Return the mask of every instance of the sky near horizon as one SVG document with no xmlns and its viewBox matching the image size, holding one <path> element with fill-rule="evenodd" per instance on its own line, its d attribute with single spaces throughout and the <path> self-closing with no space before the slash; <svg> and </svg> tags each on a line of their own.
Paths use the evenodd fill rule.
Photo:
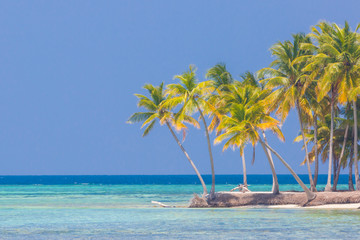
<svg viewBox="0 0 360 240">
<path fill-rule="evenodd" d="M 140 124 L 129 125 L 125 122 L 131 114 L 137 111 L 135 93 L 147 93 L 141 87 L 147 82 L 158 86 L 162 81 L 166 84 L 174 82 L 173 76 L 187 70 L 190 63 L 198 67 L 197 75 L 200 81 L 204 80 L 205 72 L 217 63 L 224 62 L 235 78 L 246 71 L 256 71 L 272 62 L 269 49 L 277 41 L 289 40 L 294 32 L 307 32 L 322 19 L 342 25 L 346 19 L 354 29 L 359 21 L 360 1 L 208 1 L 167 1 L 163 0 L 139 1 L 44 1 L 0 1 L 0 175 L 50 175 L 103 174 L 107 175 L 128 174 L 194 174 L 192 169 L 167 129 L 158 125 L 147 137 L 141 138 Z M 293 110 L 282 128 L 287 142 L 283 143 L 268 133 L 269 142 L 290 164 L 299 173 L 306 173 L 305 166 L 299 166 L 305 154 L 301 149 L 301 144 L 293 143 L 299 129 L 297 117 Z M 190 129 L 184 145 L 202 174 L 211 173 L 204 130 Z M 230 150 L 222 153 L 222 145 L 213 146 L 216 174 L 238 174 L 242 172 L 239 152 Z M 257 145 L 255 165 L 251 166 L 252 148 L 245 148 L 249 174 L 271 173 L 261 147 Z M 286 170 L 276 158 L 275 167 L 279 173 L 288 174 Z M 326 173 L 327 165 L 321 164 L 319 173 Z"/>
</svg>

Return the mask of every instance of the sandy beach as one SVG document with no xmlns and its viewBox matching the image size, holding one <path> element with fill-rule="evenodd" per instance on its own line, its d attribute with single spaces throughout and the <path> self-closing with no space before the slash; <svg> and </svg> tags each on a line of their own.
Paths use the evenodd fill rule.
<svg viewBox="0 0 360 240">
<path fill-rule="evenodd" d="M 234 207 L 237 208 L 264 208 L 283 209 L 353 209 L 360 210 L 360 203 L 355 203 L 353 204 L 328 204 L 317 206 L 310 206 L 304 207 L 297 205 L 293 204 L 281 205 L 254 205 L 248 206 Z"/>
<path fill-rule="evenodd" d="M 225 191 L 223 192 L 217 192 L 213 199 L 206 201 L 196 196 L 191 200 L 190 207 L 249 207 L 282 208 L 298 208 L 302 207 L 320 209 L 318 208 L 327 209 L 358 209 L 360 206 L 360 191 L 349 191 L 327 192 L 316 192 L 316 198 L 308 202 L 304 192 L 289 191 L 287 192 L 280 192 L 280 194 L 275 195 L 270 192 L 245 192 L 247 193 L 239 192 L 229 192 Z"/>
</svg>

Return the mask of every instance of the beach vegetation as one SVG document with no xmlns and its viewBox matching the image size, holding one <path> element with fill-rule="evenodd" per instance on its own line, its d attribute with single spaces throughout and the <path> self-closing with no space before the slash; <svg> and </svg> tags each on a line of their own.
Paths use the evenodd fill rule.
<svg viewBox="0 0 360 240">
<path fill-rule="evenodd" d="M 164 89 L 164 85 L 162 82 L 158 87 L 148 84 L 144 85 L 144 89 L 146 89 L 150 95 L 150 98 L 144 95 L 140 94 L 134 94 L 139 99 L 138 103 L 138 107 L 142 107 L 146 109 L 146 112 L 137 112 L 130 116 L 127 122 L 131 124 L 138 122 L 143 122 L 141 128 L 145 128 L 143 133 L 143 137 L 149 134 L 149 133 L 155 126 L 157 119 L 161 125 L 166 125 L 177 143 L 193 168 L 201 183 L 203 188 L 203 195 L 208 194 L 206 186 L 204 181 L 200 173 L 181 143 L 173 129 L 174 128 L 178 131 L 183 131 L 183 137 L 187 128 L 184 122 L 192 125 L 199 128 L 199 123 L 195 119 L 190 116 L 183 114 L 181 122 L 175 121 L 174 114 L 168 109 L 162 106 L 167 98 Z"/>
<path fill-rule="evenodd" d="M 148 112 L 136 113 L 130 117 L 129 122 L 143 122 L 144 137 L 153 127 L 157 118 L 162 125 L 166 124 L 190 162 L 192 162 L 185 151 L 172 128 L 178 131 L 186 131 L 186 124 L 201 127 L 194 116 L 198 116 L 204 128 L 208 148 L 212 178 L 211 192 L 209 200 L 213 198 L 215 191 L 215 169 L 210 135 L 215 134 L 213 145 L 223 143 L 223 150 L 238 149 L 243 167 L 244 186 L 248 186 L 246 174 L 245 148 L 250 145 L 253 149 L 252 164 L 255 160 L 255 147 L 259 143 L 264 151 L 272 172 L 273 180 L 272 194 L 280 194 L 279 186 L 272 156 L 273 154 L 283 163 L 306 193 L 308 202 L 316 197 L 319 167 L 319 160 L 328 164 L 328 176 L 325 191 L 336 191 L 341 168 L 349 167 L 349 190 L 354 190 L 352 172 L 355 171 L 355 189 L 360 191 L 360 183 L 358 166 L 359 154 L 358 138 L 359 128 L 360 61 L 360 43 L 359 24 L 353 31 L 347 21 L 343 26 L 323 21 L 311 28 L 310 34 L 301 33 L 293 34 L 290 40 L 280 41 L 274 44 L 270 49 L 273 60 L 269 66 L 261 69 L 255 73 L 247 72 L 240 76 L 240 81 L 236 80 L 223 63 L 216 64 L 207 71 L 204 81 L 199 81 L 194 64 L 188 70 L 173 78 L 179 82 L 157 87 L 145 85 L 152 98 L 152 100 L 142 95 L 136 95 L 139 99 L 138 106 L 146 108 Z M 280 140 L 285 141 L 281 128 L 292 109 L 296 110 L 299 123 L 299 134 L 294 141 L 302 143 L 305 154 L 304 160 L 298 164 L 306 165 L 310 186 L 309 190 L 285 160 L 269 144 L 266 137 L 266 132 L 273 132 Z M 311 164 L 315 165 L 312 173 Z M 201 179 L 206 194 L 206 187 Z"/>
</svg>

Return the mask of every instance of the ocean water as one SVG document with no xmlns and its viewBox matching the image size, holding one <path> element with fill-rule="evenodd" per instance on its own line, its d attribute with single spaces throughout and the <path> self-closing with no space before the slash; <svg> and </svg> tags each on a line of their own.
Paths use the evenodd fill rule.
<svg viewBox="0 0 360 240">
<path fill-rule="evenodd" d="M 195 176 L 1 176 L 0 181 L 0 239 L 263 239 L 267 238 L 274 239 L 356 239 L 360 233 L 360 210 L 278 209 L 256 208 L 252 209 L 244 208 L 190 209 L 186 207 L 194 193 L 201 194 L 202 190 Z M 271 175 L 250 175 L 248 179 L 251 191 L 271 191 Z M 235 175 L 223 175 L 217 177 L 216 191 L 230 190 L 242 181 L 241 176 Z M 301 190 L 295 183 L 290 175 L 279 175 L 280 190 Z M 159 201 L 177 208 L 162 208 L 150 203 L 152 201 Z M 347 176 L 341 176 L 339 189 L 347 189 Z M 319 189 L 323 188 L 327 176 L 321 175 Z M 210 176 L 205 176 L 205 181 L 210 184 Z M 308 176 L 300 176 L 306 182 Z"/>
</svg>

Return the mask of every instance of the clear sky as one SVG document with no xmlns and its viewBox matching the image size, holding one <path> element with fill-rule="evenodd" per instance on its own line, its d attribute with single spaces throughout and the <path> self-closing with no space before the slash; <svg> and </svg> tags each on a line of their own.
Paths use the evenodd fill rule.
<svg viewBox="0 0 360 240">
<path fill-rule="evenodd" d="M 291 38 L 292 33 L 303 32 L 308 33 L 311 26 L 322 20 L 343 24 L 346 19 L 354 29 L 359 20 L 360 1 L 288 1 L 170 1 L 166 0 L 140 1 L 131 0 L 101 1 L 0 1 L 0 175 L 25 174 L 193 174 L 193 171 L 167 129 L 158 125 L 149 136 L 142 139 L 140 125 L 131 125 L 124 123 L 132 113 L 139 110 L 136 106 L 137 99 L 132 93 L 146 93 L 141 87 L 147 82 L 157 85 L 161 82 L 172 83 L 173 76 L 187 70 L 189 63 L 198 66 L 198 77 L 203 81 L 206 70 L 219 62 L 225 62 L 235 78 L 247 70 L 254 71 L 267 66 L 271 61 L 269 49 L 273 43 Z M 270 144 L 281 153 L 297 172 L 306 173 L 305 166 L 298 166 L 304 157 L 300 144 L 292 143 L 299 130 L 296 114 L 292 112 L 283 126 L 286 142 L 282 143 L 269 135 Z M 209 174 L 210 168 L 204 130 L 190 129 L 184 145 L 202 173 Z M 222 145 L 214 146 L 215 169 L 218 174 L 237 174 L 241 172 L 239 152 L 230 150 L 222 154 Z M 248 165 L 248 174 L 271 173 L 260 146 L 257 146 L 255 166 Z M 288 173 L 279 161 L 274 162 L 279 173 Z M 246 157 L 250 162 L 252 154 L 250 146 L 246 151 Z M 325 174 L 327 166 L 321 165 L 321 172 Z"/>
</svg>

